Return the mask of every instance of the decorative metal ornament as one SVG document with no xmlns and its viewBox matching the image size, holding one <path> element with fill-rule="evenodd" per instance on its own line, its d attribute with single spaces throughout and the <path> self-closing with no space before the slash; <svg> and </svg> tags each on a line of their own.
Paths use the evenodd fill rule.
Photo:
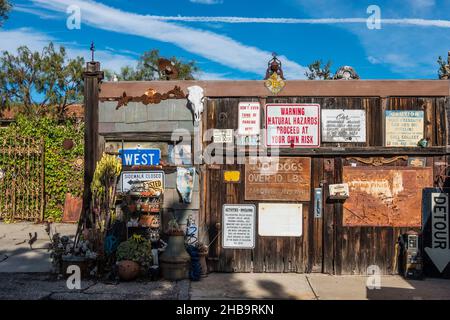
<svg viewBox="0 0 450 320">
<path fill-rule="evenodd" d="M 276 95 L 277 94 L 284 88 L 285 84 L 285 82 L 278 74 L 274 73 L 265 81 L 265 85 L 266 87 L 271 93 Z"/>
<path fill-rule="evenodd" d="M 338 69 L 333 78 L 333 79 L 338 80 L 356 80 L 360 79 L 359 75 L 356 72 L 351 66 L 343 66 Z"/>
<path fill-rule="evenodd" d="M 383 158 L 385 157 L 371 157 L 367 158 L 355 157 L 349 157 L 345 159 L 349 160 L 356 160 L 356 161 L 375 166 L 381 166 L 383 165 L 392 163 L 398 160 L 408 160 L 408 156 L 398 156 L 388 159 Z"/>
<path fill-rule="evenodd" d="M 266 75 L 264 79 L 266 88 L 268 88 L 273 94 L 277 94 L 284 88 L 285 84 L 285 80 L 282 69 L 282 65 L 281 61 L 277 57 L 277 53 L 272 54 L 273 58 L 268 62 L 268 67 L 266 71 Z"/>
</svg>

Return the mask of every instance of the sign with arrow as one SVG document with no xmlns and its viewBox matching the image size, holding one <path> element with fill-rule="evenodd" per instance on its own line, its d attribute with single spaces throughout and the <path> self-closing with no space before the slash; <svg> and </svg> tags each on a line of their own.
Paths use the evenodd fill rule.
<svg viewBox="0 0 450 320">
<path fill-rule="evenodd" d="M 430 276 L 442 276 L 446 278 L 450 276 L 450 267 L 447 268 L 450 262 L 450 238 L 449 234 L 450 206 L 450 200 L 449 193 L 439 189 L 427 188 L 423 190 L 423 246 L 426 255 L 425 258 L 425 273 Z M 427 263 L 428 258 L 431 263 Z"/>
</svg>

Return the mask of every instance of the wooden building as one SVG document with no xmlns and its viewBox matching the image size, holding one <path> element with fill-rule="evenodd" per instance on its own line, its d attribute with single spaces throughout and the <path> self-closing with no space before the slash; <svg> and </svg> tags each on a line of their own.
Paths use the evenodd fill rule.
<svg viewBox="0 0 450 320">
<path fill-rule="evenodd" d="M 287 80 L 284 89 L 275 96 L 266 88 L 263 81 L 184 81 L 108 82 L 100 83 L 98 101 L 95 94 L 88 95 L 86 105 L 95 111 L 86 120 L 90 124 L 89 144 L 93 144 L 96 158 L 112 143 L 146 143 L 154 147 L 160 146 L 167 187 L 165 210 L 180 211 L 179 217 L 194 216 L 197 224 L 211 242 L 208 259 L 210 271 L 225 272 L 320 272 L 334 274 L 366 274 L 368 266 L 377 265 L 382 274 L 396 274 L 398 267 L 398 236 L 407 231 L 421 229 L 421 192 L 423 187 L 442 187 L 446 179 L 450 84 L 448 80 L 369 80 L 301 81 Z M 262 130 L 275 123 L 267 117 L 276 114 L 289 117 L 318 104 L 317 120 L 310 122 L 310 130 L 319 130 L 306 142 L 289 139 L 279 149 L 280 164 L 296 164 L 283 171 L 278 184 L 270 180 L 262 180 L 248 159 L 255 146 L 239 147 L 234 143 L 226 145 L 226 150 L 235 154 L 245 153 L 245 162 L 228 164 L 203 163 L 195 165 L 198 175 L 195 185 L 195 194 L 190 205 L 180 204 L 173 175 L 174 167 L 166 159 L 168 146 L 173 145 L 172 133 L 174 129 L 185 128 L 193 135 L 197 131 L 204 134 L 209 129 L 238 130 L 241 125 L 239 103 L 259 102 L 259 125 Z M 254 247 L 243 249 L 223 246 L 223 211 L 226 204 L 254 205 L 256 209 Z M 259 210 L 284 213 L 279 217 L 296 218 L 287 214 L 294 207 L 288 206 L 284 212 L 284 204 L 293 204 L 302 211 L 299 222 L 302 230 L 294 236 L 278 233 L 283 224 L 282 218 L 263 221 Z M 199 126 L 195 127 L 194 118 L 187 99 L 188 87 L 199 86 L 204 90 L 204 108 Z M 330 185 L 343 184 L 336 188 L 349 187 L 348 198 L 339 193 L 330 195 Z M 332 124 L 338 110 L 342 111 L 345 121 Z M 352 125 L 356 133 L 352 140 L 345 136 Z M 261 136 L 260 149 L 264 154 L 267 143 Z M 203 139 L 201 149 L 203 153 L 211 142 Z M 423 131 L 423 136 L 411 142 L 418 129 Z M 89 83 L 91 90 L 97 90 L 96 81 Z M 289 111 L 276 109 L 281 106 L 297 109 Z M 302 191 L 288 191 L 297 184 Z M 94 72 L 87 76 L 98 77 Z M 98 105 L 98 119 L 95 114 Z M 316 138 L 318 146 L 313 145 Z M 261 235 L 263 227 L 266 233 Z"/>
</svg>

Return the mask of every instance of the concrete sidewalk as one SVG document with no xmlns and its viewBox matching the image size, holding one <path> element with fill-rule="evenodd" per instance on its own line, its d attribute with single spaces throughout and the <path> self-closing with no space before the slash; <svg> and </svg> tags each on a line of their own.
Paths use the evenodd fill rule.
<svg viewBox="0 0 450 320">
<path fill-rule="evenodd" d="M 26 273 L 47 272 L 51 271 L 51 263 L 49 253 L 47 249 L 50 242 L 47 234 L 45 231 L 45 224 L 37 224 L 30 222 L 21 222 L 8 224 L 0 223 L 0 272 L 22 272 Z M 62 235 L 74 236 L 76 232 L 77 224 L 53 224 L 52 229 L 57 231 Z M 37 239 L 33 244 L 31 249 L 28 243 L 30 233 L 34 236 L 37 232 Z"/>
<path fill-rule="evenodd" d="M 198 282 L 191 282 L 190 298 L 194 300 L 211 299 L 286 299 L 309 300 L 396 300 L 400 299 L 413 300 L 431 300 L 450 300 L 450 280 L 436 279 L 428 279 L 421 281 L 408 281 L 399 276 L 381 276 L 381 289 L 370 289 L 366 288 L 367 276 L 334 276 L 322 274 L 301 274 L 233 273 L 225 274 L 214 273 Z"/>
</svg>

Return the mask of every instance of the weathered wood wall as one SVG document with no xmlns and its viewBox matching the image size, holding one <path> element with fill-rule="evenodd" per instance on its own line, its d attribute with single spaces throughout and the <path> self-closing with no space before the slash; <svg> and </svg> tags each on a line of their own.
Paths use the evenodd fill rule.
<svg viewBox="0 0 450 320">
<path fill-rule="evenodd" d="M 320 147 L 327 148 L 344 147 L 345 149 L 335 155 L 328 153 L 320 154 L 320 149 L 314 151 L 298 149 L 284 151 L 284 155 L 301 156 L 312 156 L 311 193 L 313 198 L 314 188 L 323 187 L 323 218 L 314 218 L 313 209 L 313 200 L 303 203 L 303 237 L 256 237 L 256 246 L 254 250 L 234 250 L 222 248 L 219 233 L 223 204 L 253 203 L 257 205 L 258 201 L 245 201 L 243 184 L 223 184 L 223 170 L 239 170 L 244 177 L 244 165 L 208 166 L 203 187 L 205 193 L 203 221 L 209 226 L 210 240 L 216 239 L 210 250 L 210 264 L 215 271 L 230 272 L 321 272 L 337 274 L 365 274 L 369 265 L 377 265 L 383 274 L 395 274 L 397 270 L 397 238 L 408 228 L 380 227 L 346 227 L 342 226 L 343 202 L 328 200 L 328 184 L 341 183 L 343 166 L 351 165 L 347 157 L 356 154 L 363 158 L 367 147 L 367 156 L 374 154 L 388 158 L 406 153 L 410 156 L 419 155 L 427 158 L 427 166 L 433 167 L 433 174 L 435 178 L 446 164 L 445 152 L 433 152 L 416 148 L 384 148 L 384 110 L 424 110 L 424 119 L 425 137 L 430 138 L 430 145 L 436 147 L 446 145 L 446 97 L 398 97 L 269 97 L 265 99 L 254 97 L 210 98 L 207 105 L 207 111 L 204 129 L 238 129 L 238 102 L 261 101 L 262 107 L 266 103 L 319 103 L 322 109 L 362 109 L 366 111 L 366 143 L 322 143 Z M 398 160 L 388 165 L 393 166 L 406 166 L 408 161 Z M 264 108 L 261 109 L 261 125 L 264 129 Z M 358 163 L 359 167 L 369 164 Z"/>
</svg>

